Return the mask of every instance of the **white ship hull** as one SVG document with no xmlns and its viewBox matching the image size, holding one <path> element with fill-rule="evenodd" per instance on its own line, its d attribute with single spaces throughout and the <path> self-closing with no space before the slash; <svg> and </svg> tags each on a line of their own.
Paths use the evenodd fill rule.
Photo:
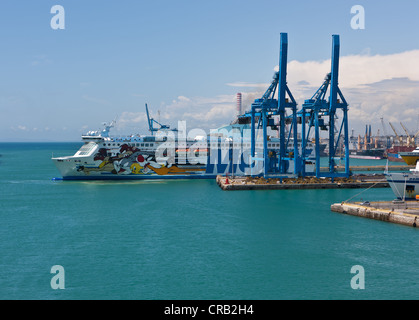
<svg viewBox="0 0 419 320">
<path fill-rule="evenodd" d="M 145 136 L 133 135 L 121 138 L 108 136 L 109 130 L 113 125 L 105 125 L 105 129 L 100 132 L 92 131 L 81 137 L 85 144 L 72 156 L 59 157 L 51 158 L 64 180 L 81 180 L 98 179 L 102 180 L 115 179 L 203 179 L 214 178 L 218 175 L 233 175 L 238 176 L 263 174 L 265 160 L 270 171 L 275 173 L 279 166 L 278 159 L 280 143 L 278 138 L 271 138 L 267 143 L 269 156 L 267 160 L 262 159 L 264 144 L 257 139 L 255 143 L 255 156 L 252 161 L 250 138 L 243 135 L 243 129 L 246 125 L 237 125 L 229 126 L 229 130 L 222 129 L 212 135 L 196 137 L 192 139 L 178 139 L 171 130 L 154 136 L 150 135 Z M 286 169 L 279 175 L 285 177 L 293 177 L 294 159 L 289 158 L 284 165 Z M 307 161 L 306 169 L 314 171 L 315 161 Z M 314 148 L 306 148 L 306 157 L 307 159 Z M 293 152 L 293 143 L 289 147 Z M 236 131 L 232 130 L 233 126 Z"/>
<path fill-rule="evenodd" d="M 213 171 L 208 170 L 206 152 L 199 152 L 199 150 L 188 158 L 188 150 L 184 152 L 180 148 L 173 150 L 179 154 L 174 155 L 177 161 L 171 161 L 170 157 L 156 156 L 156 151 L 163 142 L 150 142 L 146 143 L 138 139 L 139 142 L 128 141 L 124 142 L 108 141 L 87 142 L 74 156 L 52 158 L 52 160 L 60 172 L 62 178 L 67 180 L 106 179 L 142 179 L 165 178 L 207 178 L 214 177 L 218 174 L 225 174 L 228 170 L 227 166 L 212 166 Z"/>
<path fill-rule="evenodd" d="M 206 179 L 213 178 L 219 175 L 234 175 L 238 176 L 249 175 L 257 175 L 263 173 L 263 162 L 258 162 L 258 165 L 250 165 L 250 143 L 235 144 L 226 142 L 219 143 L 190 141 L 182 148 L 178 146 L 171 148 L 166 148 L 164 141 L 145 142 L 142 137 L 131 141 L 119 141 L 110 139 L 97 141 L 87 141 L 74 156 L 56 157 L 52 159 L 64 180 L 82 180 L 99 179 L 103 180 L 114 179 Z M 268 143 L 273 153 L 279 147 L 279 143 Z M 292 174 L 293 160 L 288 161 L 289 174 Z M 262 149 L 256 148 L 256 157 L 262 154 Z"/>
<path fill-rule="evenodd" d="M 408 172 L 386 173 L 386 178 L 393 192 L 398 199 L 407 200 L 415 199 L 419 194 L 419 165 L 417 165 L 415 169 L 412 169 Z"/>
</svg>

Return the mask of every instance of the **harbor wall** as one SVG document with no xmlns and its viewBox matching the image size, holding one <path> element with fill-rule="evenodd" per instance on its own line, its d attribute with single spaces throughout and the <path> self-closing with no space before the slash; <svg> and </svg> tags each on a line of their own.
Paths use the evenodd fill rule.
<svg viewBox="0 0 419 320">
<path fill-rule="evenodd" d="M 218 175 L 216 178 L 217 183 L 221 189 L 227 191 L 250 190 L 276 190 L 299 189 L 334 189 L 357 188 L 367 188 L 371 187 L 380 188 L 388 188 L 389 186 L 388 182 L 377 177 L 368 181 L 363 180 L 340 178 L 335 178 L 333 183 L 328 179 L 307 178 L 285 179 L 271 179 L 244 177 L 238 177 L 232 178 Z"/>
<path fill-rule="evenodd" d="M 419 201 L 413 201 L 397 202 L 389 201 L 383 201 L 385 202 L 361 203 L 337 203 L 331 205 L 331 210 L 335 212 L 382 221 L 390 222 L 407 226 L 416 227 L 419 222 L 417 220 L 419 216 Z"/>
</svg>

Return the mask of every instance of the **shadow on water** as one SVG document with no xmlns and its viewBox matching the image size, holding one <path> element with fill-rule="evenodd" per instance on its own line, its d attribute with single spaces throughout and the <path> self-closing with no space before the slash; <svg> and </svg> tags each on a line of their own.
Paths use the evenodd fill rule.
<svg viewBox="0 0 419 320">
<path fill-rule="evenodd" d="M 73 185 L 71 184 L 80 185 L 137 185 L 158 184 L 164 184 L 168 183 L 167 179 L 160 179 L 146 180 L 148 179 L 140 180 L 64 180 L 60 178 L 52 178 L 51 180 L 55 182 L 63 183 L 63 185 Z M 181 180 L 177 180 L 178 182 L 183 180 L 179 179 Z M 189 180 L 185 180 L 183 181 L 187 181 Z"/>
</svg>

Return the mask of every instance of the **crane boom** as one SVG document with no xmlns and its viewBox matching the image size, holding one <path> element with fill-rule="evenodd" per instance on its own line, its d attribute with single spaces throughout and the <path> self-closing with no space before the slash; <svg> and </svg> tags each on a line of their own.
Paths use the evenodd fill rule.
<svg viewBox="0 0 419 320">
<path fill-rule="evenodd" d="M 416 146 L 416 139 L 417 133 L 415 136 L 411 136 L 403 124 L 400 122 L 401 125 L 405 131 L 407 135 L 407 144 L 409 147 L 414 146 Z"/>
<path fill-rule="evenodd" d="M 397 132 L 391 122 L 389 122 L 390 126 L 395 134 L 398 139 L 399 137 L 399 136 Z"/>
<path fill-rule="evenodd" d="M 399 141 L 400 144 L 403 144 L 402 137 L 399 136 L 396 131 L 394 127 L 390 121 L 389 123 L 396 136 Z"/>
<path fill-rule="evenodd" d="M 408 137 L 408 139 L 410 139 L 410 135 L 408 131 L 404 125 L 403 125 L 401 121 L 400 123 L 402 127 L 406 133 L 406 134 Z"/>
</svg>

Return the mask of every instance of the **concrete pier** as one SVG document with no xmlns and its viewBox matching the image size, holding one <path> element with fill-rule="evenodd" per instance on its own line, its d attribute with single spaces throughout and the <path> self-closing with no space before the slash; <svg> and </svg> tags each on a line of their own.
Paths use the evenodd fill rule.
<svg viewBox="0 0 419 320">
<path fill-rule="evenodd" d="M 286 179 L 270 179 L 247 177 L 236 177 L 234 178 L 222 176 L 217 176 L 216 181 L 222 190 L 228 191 L 247 190 L 275 190 L 298 189 L 326 189 L 349 188 L 367 188 L 371 187 L 380 188 L 385 188 L 390 186 L 383 175 L 368 176 L 364 175 L 357 175 L 350 178 L 335 178 L 333 183 L 329 178 L 319 179 L 312 177 L 308 178 Z"/>
<path fill-rule="evenodd" d="M 353 203 L 339 203 L 331 205 L 331 210 L 335 212 L 373 219 L 377 220 L 390 222 L 407 226 L 416 227 L 419 222 L 419 201 L 405 201 L 396 200 L 392 201 Z"/>
<path fill-rule="evenodd" d="M 416 167 L 414 166 L 402 165 L 390 165 L 387 167 L 384 165 L 377 165 L 373 166 L 350 166 L 350 171 L 354 172 L 357 171 L 361 171 L 380 172 L 384 172 L 387 168 L 389 172 L 394 171 L 409 171 L 409 169 L 412 169 Z M 337 166 L 335 167 L 337 172 L 341 172 L 345 170 L 345 168 L 341 166 Z M 325 171 L 328 169 L 326 168 L 321 168 L 321 171 Z"/>
</svg>

